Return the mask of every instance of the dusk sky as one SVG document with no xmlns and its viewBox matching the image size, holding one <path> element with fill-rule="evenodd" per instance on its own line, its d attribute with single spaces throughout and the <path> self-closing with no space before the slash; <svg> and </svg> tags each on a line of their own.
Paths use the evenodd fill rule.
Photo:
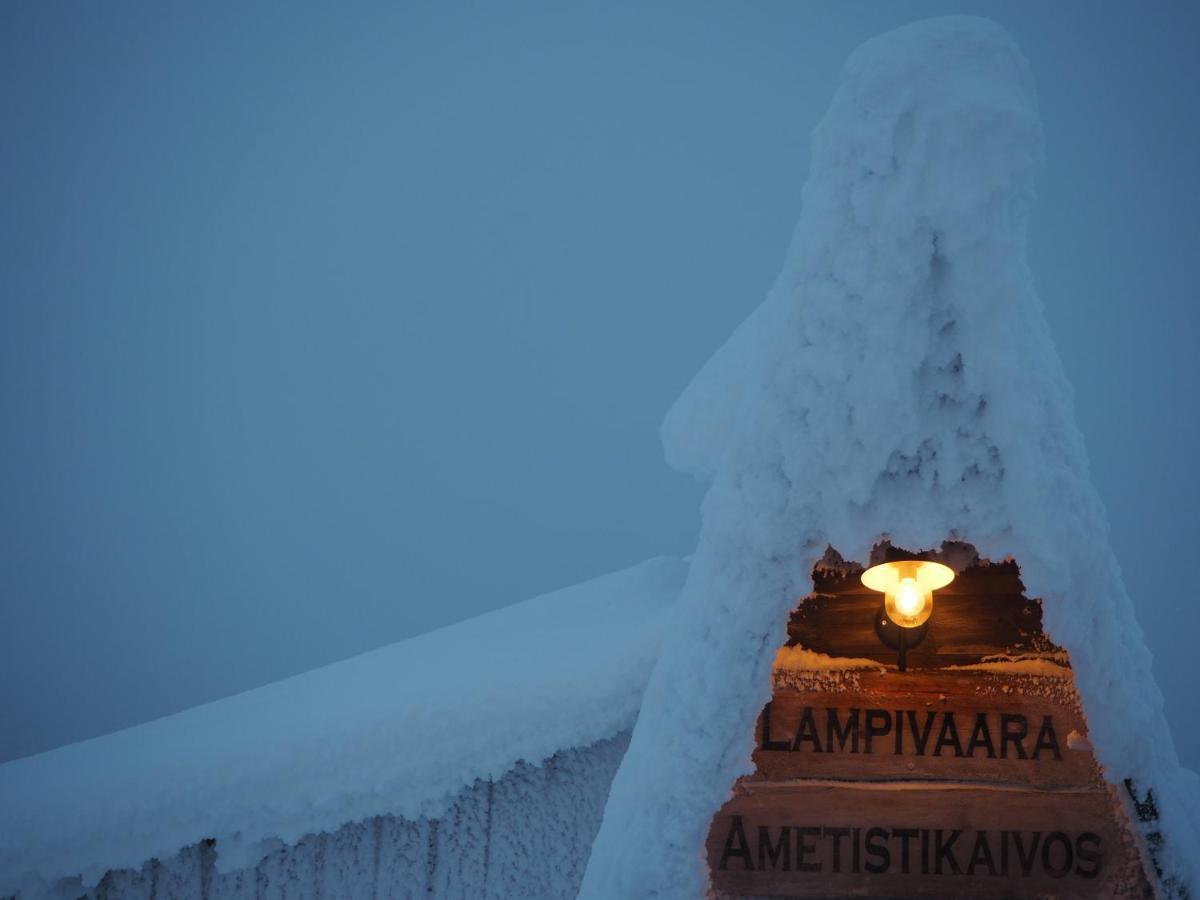
<svg viewBox="0 0 1200 900">
<path fill-rule="evenodd" d="M 1194 713 L 1200 607 L 1187 580 L 1200 539 L 1197 412 L 1200 257 L 1200 130 L 1195 115 L 1200 15 L 1192 4 L 889 2 L 873 3 L 449 4 L 314 4 L 3 3 L 0 11 L 0 689 L 0 760 L 24 756 L 217 699 L 662 554 L 685 556 L 695 547 L 702 487 L 665 466 L 657 433 L 663 414 L 699 367 L 764 296 L 779 268 L 800 208 L 810 132 L 826 109 L 845 55 L 867 38 L 915 19 L 961 11 L 990 16 L 1014 34 L 1037 78 L 1047 149 L 1029 243 L 1034 276 L 1069 377 L 1119 560 L 1139 614 L 1183 762 L 1200 768 L 1200 726 Z"/>
</svg>

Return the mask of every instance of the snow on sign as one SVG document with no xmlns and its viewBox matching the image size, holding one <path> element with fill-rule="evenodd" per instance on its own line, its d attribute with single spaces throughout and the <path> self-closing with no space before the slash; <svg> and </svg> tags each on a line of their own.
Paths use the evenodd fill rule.
<svg viewBox="0 0 1200 900">
<path fill-rule="evenodd" d="M 929 897 L 1048 895 L 1059 897 L 1142 897 L 1149 891 L 1128 801 L 1102 782 L 1066 653 L 1042 633 L 1040 604 L 1025 597 L 1015 563 L 986 564 L 960 544 L 946 544 L 943 557 L 963 567 L 952 583 L 898 610 L 863 584 L 862 569 L 830 554 L 814 575 L 815 592 L 792 614 L 788 643 L 773 666 L 773 692 L 756 725 L 753 774 L 738 780 L 733 796 L 715 816 L 706 844 L 713 886 L 720 897 L 918 896 Z M 884 623 L 908 615 L 910 646 L 904 648 L 911 668 L 902 671 Z M 898 555 L 884 546 L 880 556 Z"/>
</svg>

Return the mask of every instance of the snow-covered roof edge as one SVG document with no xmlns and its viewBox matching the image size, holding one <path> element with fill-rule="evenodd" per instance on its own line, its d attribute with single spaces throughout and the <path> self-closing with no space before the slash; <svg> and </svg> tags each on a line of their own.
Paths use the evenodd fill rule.
<svg viewBox="0 0 1200 900">
<path fill-rule="evenodd" d="M 801 216 L 784 268 L 767 298 L 691 384 L 663 424 L 667 455 L 679 467 L 713 480 L 703 506 L 703 530 L 673 630 L 650 680 L 629 751 L 616 778 L 581 894 L 584 898 L 702 896 L 706 869 L 700 853 L 709 823 L 737 778 L 749 771 L 754 721 L 770 693 L 770 668 L 796 598 L 808 594 L 811 569 L 828 545 L 862 561 L 881 537 L 913 549 L 937 547 L 947 538 L 969 541 L 989 559 L 1016 558 L 1031 596 L 1043 597 L 1046 632 L 1070 652 L 1095 748 L 1110 780 L 1129 778 L 1156 792 L 1166 844 L 1162 860 L 1169 874 L 1199 890 L 1195 858 L 1200 850 L 1200 792 L 1195 775 L 1179 766 L 1142 635 L 1109 543 L 1105 512 L 1093 487 L 1067 384 L 1026 261 L 1026 226 L 1043 145 L 1035 91 L 1028 65 L 1007 33 L 990 20 L 953 16 L 913 24 L 869 41 L 850 56 L 829 111 L 813 135 L 813 158 Z"/>
<path fill-rule="evenodd" d="M 219 868 L 252 866 L 276 838 L 286 842 L 380 814 L 436 817 L 460 790 L 479 779 L 497 779 L 522 760 L 538 764 L 563 749 L 584 747 L 629 729 L 637 714 L 643 689 L 688 565 L 680 560 L 660 558 L 245 693 L 102 737 L 0 765 L 0 897 L 26 887 L 36 893 L 60 878 L 82 875 L 86 886 L 95 884 L 109 868 L 137 867 L 152 857 L 164 858 L 204 838 L 216 838 Z"/>
</svg>

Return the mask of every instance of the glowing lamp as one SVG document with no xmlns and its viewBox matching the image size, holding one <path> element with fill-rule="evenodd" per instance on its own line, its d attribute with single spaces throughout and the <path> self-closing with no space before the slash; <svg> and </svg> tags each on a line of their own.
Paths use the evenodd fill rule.
<svg viewBox="0 0 1200 900">
<path fill-rule="evenodd" d="M 885 563 L 871 567 L 862 573 L 861 580 L 866 587 L 884 593 L 884 608 L 889 619 L 901 628 L 915 628 L 925 623 L 932 613 L 932 592 L 948 585 L 955 577 L 953 570 L 943 564 L 930 561 L 905 560 Z"/>
</svg>

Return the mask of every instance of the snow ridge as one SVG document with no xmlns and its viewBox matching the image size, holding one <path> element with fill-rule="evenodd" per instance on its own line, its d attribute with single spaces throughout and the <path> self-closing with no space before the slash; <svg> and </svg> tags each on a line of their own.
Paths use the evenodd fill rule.
<svg viewBox="0 0 1200 900">
<path fill-rule="evenodd" d="M 347 824 L 333 832 L 310 834 L 292 846 L 270 841 L 269 852 L 238 869 L 219 866 L 228 853 L 219 842 L 201 841 L 168 858 L 151 860 L 139 868 L 110 871 L 93 890 L 85 890 L 77 877 L 57 884 L 55 895 L 72 900 L 155 900 L 159 898 L 203 897 L 207 900 L 373 900 L 378 897 L 459 897 L 477 900 L 568 900 L 575 896 L 600 819 L 610 782 L 628 742 L 627 733 L 580 750 L 563 751 L 542 765 L 519 764 L 501 779 L 478 781 L 458 795 L 439 818 L 411 820 L 387 815 Z"/>
<path fill-rule="evenodd" d="M 570 748 L 584 748 L 615 737 L 631 727 L 687 564 L 661 558 L 245 693 L 126 730 L 0 765 L 0 898 L 20 891 L 23 898 L 41 896 L 62 878 L 80 877 L 79 886 L 90 890 L 109 870 L 138 869 L 150 858 L 166 860 L 202 840 L 214 841 L 216 872 L 242 870 L 282 846 L 368 818 L 388 815 L 414 822 L 442 816 L 461 792 L 477 781 L 499 781 L 522 761 L 536 766 Z"/>
</svg>

